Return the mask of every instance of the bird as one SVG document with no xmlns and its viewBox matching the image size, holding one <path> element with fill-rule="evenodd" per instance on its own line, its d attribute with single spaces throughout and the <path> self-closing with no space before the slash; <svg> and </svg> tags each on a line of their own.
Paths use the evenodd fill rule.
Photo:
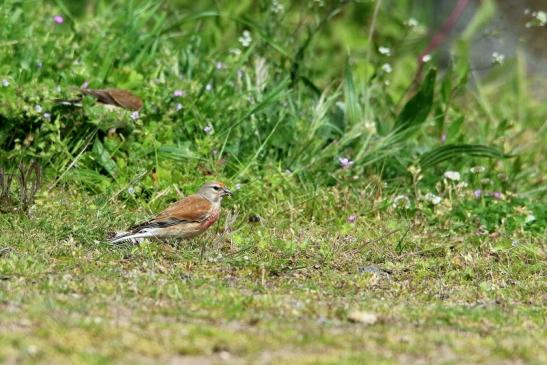
<svg viewBox="0 0 547 365">
<path fill-rule="evenodd" d="M 168 238 L 190 239 L 204 232 L 217 221 L 220 215 L 221 207 L 221 203 L 224 197 L 232 195 L 232 192 L 221 182 L 210 182 L 203 185 L 197 193 L 188 196 L 172 204 L 166 209 L 153 218 L 149 220 L 130 227 L 127 232 L 120 232 L 109 239 L 109 243 L 119 243 L 125 241 L 129 241 L 136 244 L 145 238 L 157 238 L 161 239 Z"/>
<path fill-rule="evenodd" d="M 100 103 L 110 107 L 116 107 L 133 111 L 139 111 L 143 106 L 143 102 L 141 98 L 127 90 L 115 88 L 97 89 L 82 88 L 80 92 L 82 96 L 88 95 L 93 97 Z M 81 107 L 81 97 L 73 100 L 56 100 L 57 104 L 62 105 L 74 106 Z"/>
</svg>

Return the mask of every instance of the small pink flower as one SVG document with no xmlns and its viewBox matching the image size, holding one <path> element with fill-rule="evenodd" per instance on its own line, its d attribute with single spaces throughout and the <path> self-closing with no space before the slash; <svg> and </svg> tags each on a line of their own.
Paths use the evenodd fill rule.
<svg viewBox="0 0 547 365">
<path fill-rule="evenodd" d="M 57 24 L 63 24 L 64 22 L 64 18 L 62 16 L 58 15 L 57 15 L 53 17 L 54 22 Z"/>
<path fill-rule="evenodd" d="M 493 194 L 492 192 L 492 197 L 493 195 L 494 199 L 499 200 L 503 197 L 502 196 L 501 192 L 494 192 Z"/>
<path fill-rule="evenodd" d="M 176 97 L 184 97 L 186 95 L 185 91 L 181 90 L 176 90 L 173 92 L 173 96 Z"/>
<path fill-rule="evenodd" d="M 354 214 L 353 214 L 351 215 L 347 218 L 347 221 L 352 224 L 356 222 L 357 218 L 358 217 Z"/>
<path fill-rule="evenodd" d="M 351 167 L 351 166 L 354 162 L 351 160 L 347 158 L 343 157 L 339 157 L 338 159 L 341 167 L 346 169 L 347 168 Z"/>
<path fill-rule="evenodd" d="M 81 85 L 81 89 L 87 89 L 89 86 L 89 82 L 87 81 L 83 81 L 85 82 Z"/>
</svg>

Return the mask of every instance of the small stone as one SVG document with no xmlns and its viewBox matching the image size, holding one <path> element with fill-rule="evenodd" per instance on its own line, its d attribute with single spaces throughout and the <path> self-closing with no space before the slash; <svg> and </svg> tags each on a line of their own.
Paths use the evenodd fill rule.
<svg viewBox="0 0 547 365">
<path fill-rule="evenodd" d="M 348 320 L 353 323 L 360 323 L 366 325 L 371 325 L 375 324 L 378 320 L 378 316 L 375 313 L 362 311 L 351 311 L 348 316 Z"/>
</svg>

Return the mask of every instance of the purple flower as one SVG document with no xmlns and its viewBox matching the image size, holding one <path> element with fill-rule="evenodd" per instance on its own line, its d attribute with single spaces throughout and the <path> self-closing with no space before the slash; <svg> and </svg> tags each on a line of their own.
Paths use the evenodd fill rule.
<svg viewBox="0 0 547 365">
<path fill-rule="evenodd" d="M 214 131 L 214 129 L 212 125 L 210 124 L 206 126 L 203 129 L 206 134 L 212 134 Z"/>
<path fill-rule="evenodd" d="M 131 113 L 130 118 L 135 121 L 139 119 L 140 117 L 140 115 L 138 111 L 135 111 Z"/>
<path fill-rule="evenodd" d="M 473 193 L 475 197 L 475 198 L 479 199 L 481 197 L 482 193 L 481 189 L 478 189 L 473 192 Z"/>
<path fill-rule="evenodd" d="M 338 159 L 341 167 L 346 169 L 347 168 L 351 167 L 351 166 L 354 162 L 351 160 L 347 158 L 343 157 L 339 157 Z"/>
<path fill-rule="evenodd" d="M 493 194 L 492 192 L 492 196 L 495 198 L 493 199 L 500 200 L 502 196 L 501 192 L 494 192 Z"/>
<path fill-rule="evenodd" d="M 347 218 L 347 221 L 352 224 L 356 222 L 357 218 L 358 217 L 354 214 L 353 214 L 351 215 Z"/>
<path fill-rule="evenodd" d="M 63 24 L 64 22 L 64 18 L 62 16 L 58 15 L 57 15 L 53 17 L 54 22 L 57 24 Z"/>
<path fill-rule="evenodd" d="M 82 89 L 87 89 L 89 87 L 89 83 L 88 81 L 84 81 L 84 82 L 81 86 Z"/>
<path fill-rule="evenodd" d="M 176 97 L 184 97 L 186 94 L 184 90 L 176 90 L 173 92 L 173 96 Z"/>
</svg>

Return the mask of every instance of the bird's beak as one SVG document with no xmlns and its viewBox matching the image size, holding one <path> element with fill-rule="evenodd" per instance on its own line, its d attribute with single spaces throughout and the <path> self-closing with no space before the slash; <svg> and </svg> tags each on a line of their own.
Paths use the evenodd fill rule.
<svg viewBox="0 0 547 365">
<path fill-rule="evenodd" d="M 232 191 L 228 190 L 230 189 L 224 188 L 223 189 L 223 196 L 231 196 L 233 194 Z"/>
</svg>

